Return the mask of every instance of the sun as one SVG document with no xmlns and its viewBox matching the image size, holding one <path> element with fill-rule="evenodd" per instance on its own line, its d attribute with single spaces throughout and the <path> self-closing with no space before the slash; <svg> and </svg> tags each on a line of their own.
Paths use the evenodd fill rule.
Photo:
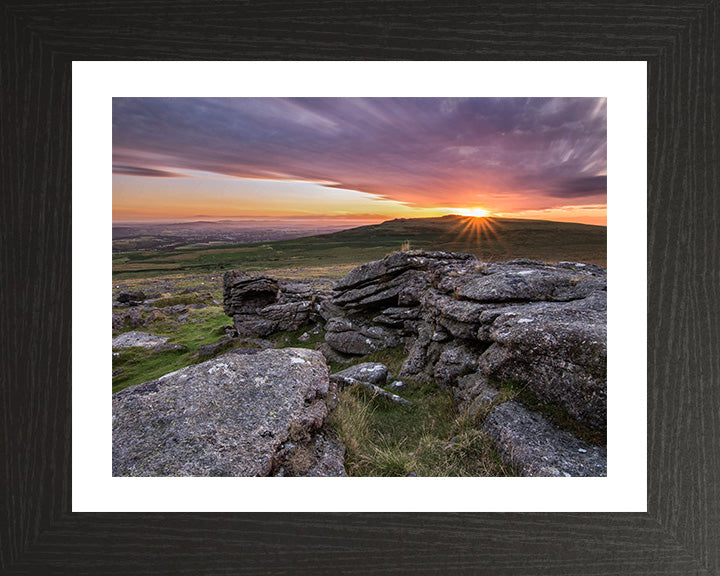
<svg viewBox="0 0 720 576">
<path fill-rule="evenodd" d="M 484 217 L 489 216 L 490 212 L 481 208 L 470 208 L 466 209 L 462 209 L 458 210 L 459 214 L 464 216 L 479 217 Z"/>
</svg>

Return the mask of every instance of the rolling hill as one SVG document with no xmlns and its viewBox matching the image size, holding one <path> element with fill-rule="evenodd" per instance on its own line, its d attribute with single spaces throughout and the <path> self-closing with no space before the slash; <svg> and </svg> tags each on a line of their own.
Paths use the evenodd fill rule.
<svg viewBox="0 0 720 576">
<path fill-rule="evenodd" d="M 113 276 L 117 278 L 146 277 L 176 273 L 216 273 L 235 268 L 252 271 L 280 268 L 297 268 L 354 265 L 381 258 L 390 253 L 405 248 L 475 253 L 482 260 L 506 260 L 516 258 L 529 258 L 551 262 L 563 260 L 580 261 L 606 265 L 607 228 L 603 226 L 536 220 L 493 218 L 478 218 L 450 215 L 436 218 L 398 219 L 375 225 L 363 226 L 332 233 L 272 242 L 138 251 L 113 255 Z"/>
</svg>

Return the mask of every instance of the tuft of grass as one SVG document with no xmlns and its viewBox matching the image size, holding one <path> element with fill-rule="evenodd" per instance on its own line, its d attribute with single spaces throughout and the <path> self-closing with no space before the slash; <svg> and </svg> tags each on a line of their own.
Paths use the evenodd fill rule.
<svg viewBox="0 0 720 576">
<path fill-rule="evenodd" d="M 355 391 L 346 389 L 339 392 L 339 401 L 337 407 L 331 415 L 332 426 L 346 447 L 347 455 L 353 454 L 357 460 L 361 460 L 365 451 L 371 440 L 372 434 L 372 426 L 374 415 L 374 406 Z M 346 455 L 346 466 L 348 464 Z"/>
<path fill-rule="evenodd" d="M 331 427 L 346 446 L 345 464 L 349 476 L 406 476 L 413 473 L 419 476 L 501 476 L 514 475 L 514 471 L 502 462 L 489 439 L 476 427 L 477 422 L 458 415 L 451 393 L 443 391 L 435 385 L 408 382 L 398 393 L 412 402 L 413 406 L 403 406 L 373 393 L 361 386 L 346 387 L 340 391 L 338 406 L 330 416 Z M 367 356 L 360 361 L 370 361 Z"/>
</svg>

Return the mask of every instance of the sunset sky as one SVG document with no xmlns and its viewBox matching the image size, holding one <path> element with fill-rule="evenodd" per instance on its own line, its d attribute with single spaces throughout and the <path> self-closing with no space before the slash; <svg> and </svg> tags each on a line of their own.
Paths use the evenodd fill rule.
<svg viewBox="0 0 720 576">
<path fill-rule="evenodd" d="M 606 224 L 606 99 L 597 98 L 113 98 L 113 218 L 114 222 L 263 219 L 322 222 L 351 221 L 361 224 L 401 217 L 441 216 L 454 213 L 516 217 Z"/>
</svg>

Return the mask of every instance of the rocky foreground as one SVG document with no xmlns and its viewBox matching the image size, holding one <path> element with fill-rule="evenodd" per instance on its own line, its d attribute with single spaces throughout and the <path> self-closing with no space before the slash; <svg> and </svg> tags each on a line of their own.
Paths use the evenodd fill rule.
<svg viewBox="0 0 720 576">
<path fill-rule="evenodd" d="M 168 374 L 154 381 L 128 388 L 113 395 L 113 476 L 266 476 L 270 475 L 345 476 L 342 460 L 344 448 L 330 437 L 325 437 L 321 430 L 329 412 L 337 400 L 336 386 L 329 381 L 327 365 L 320 353 L 303 349 L 266 350 L 256 354 L 228 353 L 215 359 Z"/>
<path fill-rule="evenodd" d="M 606 427 L 606 269 L 581 263 L 546 264 L 527 260 L 483 264 L 472 255 L 411 251 L 397 253 L 354 269 L 330 290 L 318 290 L 308 285 L 231 271 L 224 277 L 224 310 L 233 320 L 235 337 L 266 337 L 276 332 L 304 328 L 324 331 L 325 339 L 316 352 L 295 349 L 234 352 L 114 394 L 113 473 L 117 475 L 343 475 L 342 452 L 324 422 L 333 406 L 335 385 L 361 384 L 380 389 L 387 372 L 371 366 L 329 379 L 324 359 L 351 364 L 370 352 L 403 345 L 408 356 L 398 377 L 412 382 L 433 382 L 453 392 L 460 411 L 478 418 L 478 423 L 495 444 L 500 455 L 523 476 L 602 476 L 606 474 L 606 449 L 578 438 L 575 429 L 604 434 Z M 533 406 L 549 406 L 577 426 L 561 428 Z M 509 385 L 525 394 L 509 401 L 498 390 Z M 530 405 L 519 399 L 532 398 Z"/>
</svg>

